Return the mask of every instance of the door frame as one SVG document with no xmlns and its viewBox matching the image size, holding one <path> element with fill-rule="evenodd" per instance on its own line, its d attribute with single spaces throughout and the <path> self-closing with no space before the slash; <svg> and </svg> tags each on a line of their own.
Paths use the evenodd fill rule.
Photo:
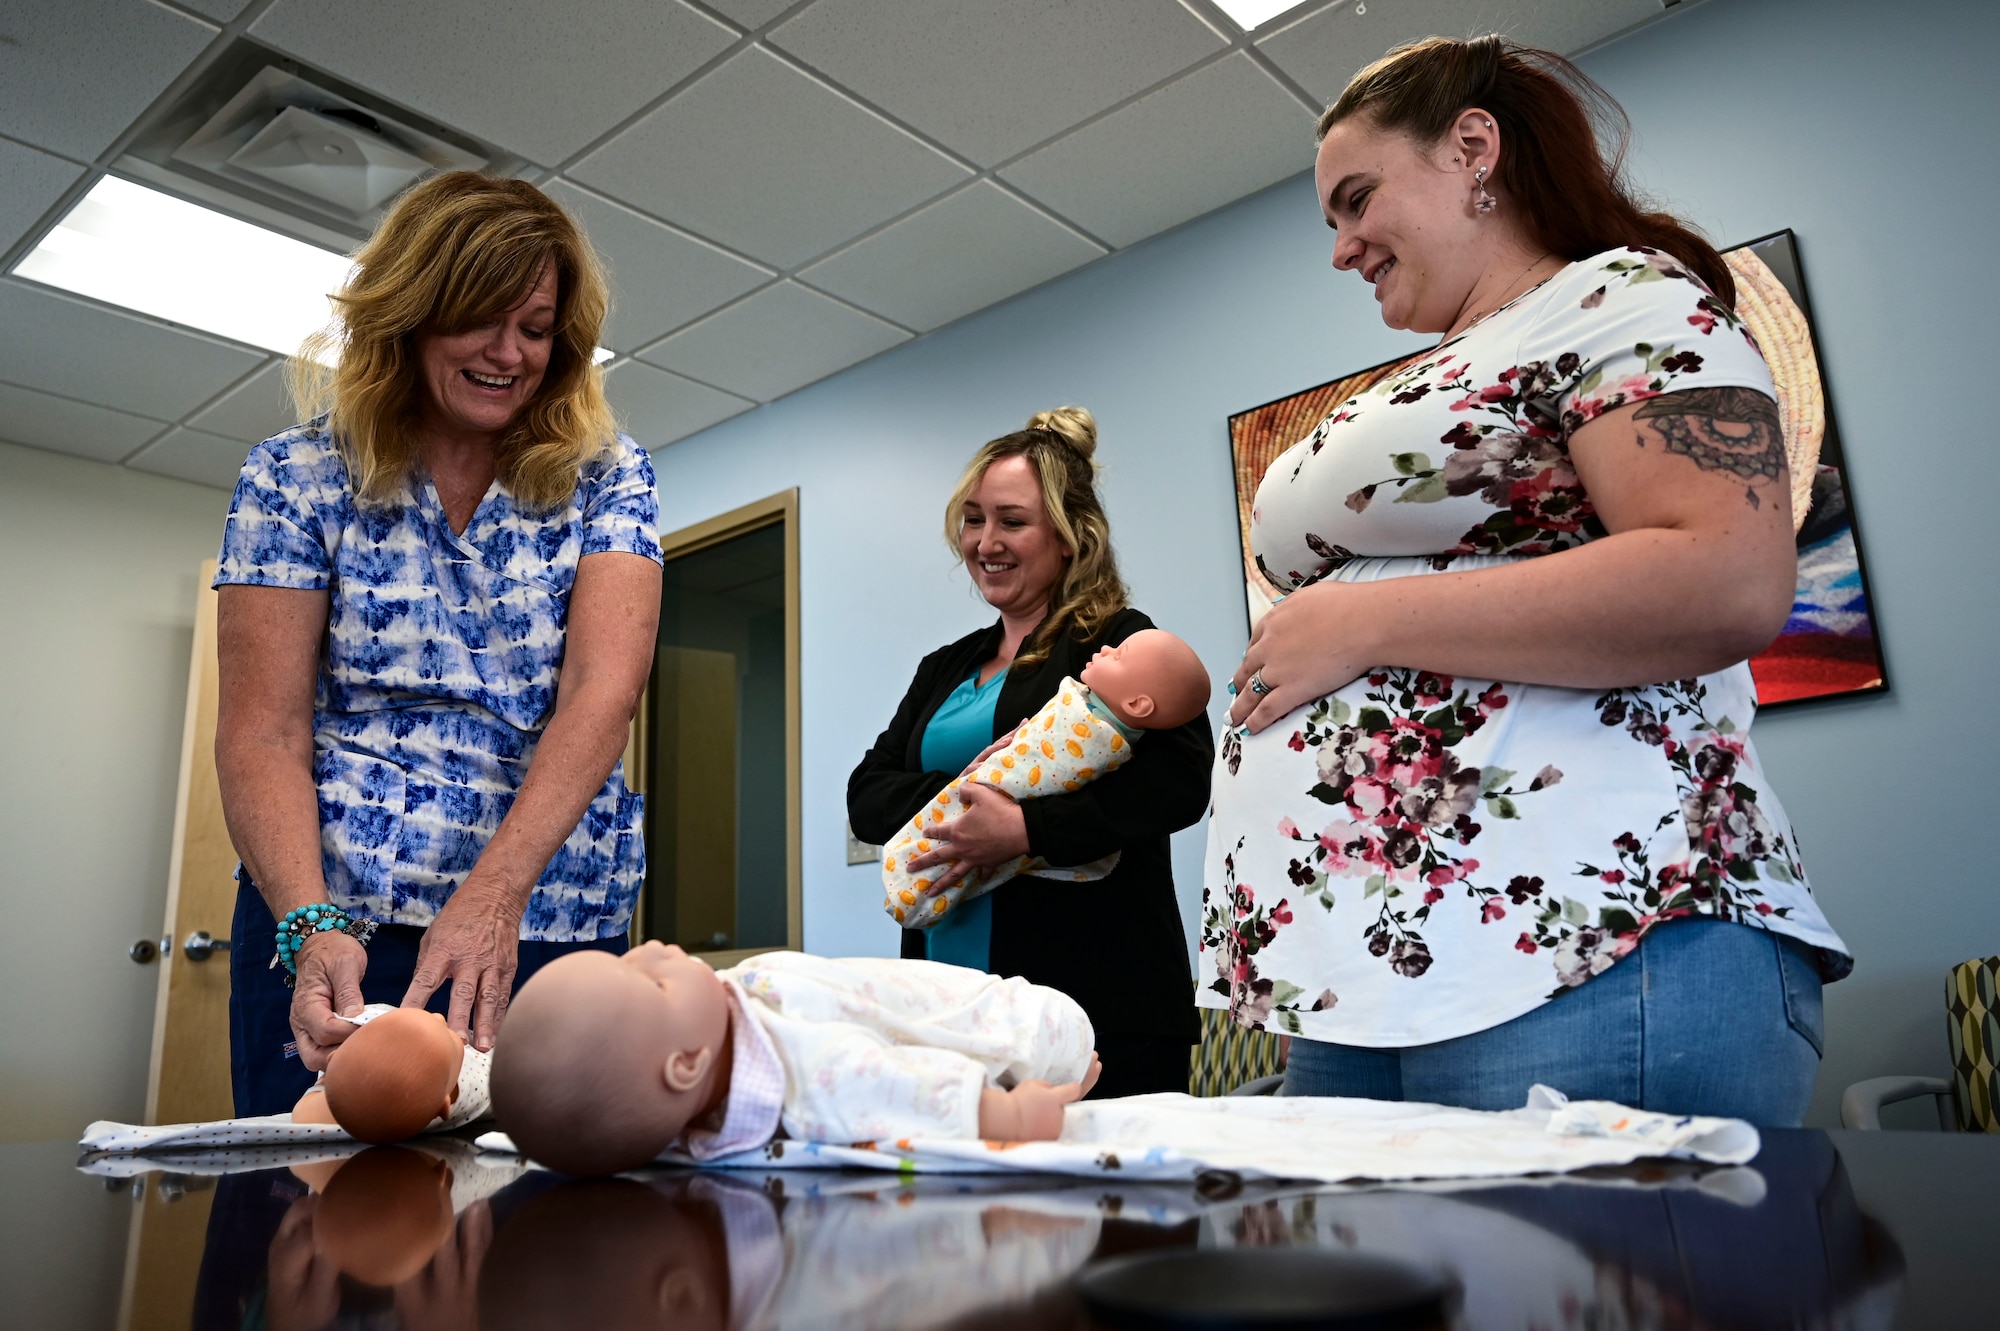
<svg viewBox="0 0 2000 1331">
<path fill-rule="evenodd" d="M 787 857 L 787 911 L 786 950 L 803 950 L 802 760 L 799 494 L 796 486 L 665 535 L 659 541 L 667 562 L 778 523 L 784 527 L 784 635 L 786 719 L 785 738 Z M 643 794 L 651 789 L 652 759 L 650 734 L 652 669 L 635 716 L 626 753 L 627 786 Z M 771 948 L 707 950 L 697 954 L 716 967 L 729 966 Z M 630 924 L 631 945 L 638 946 L 645 914 L 643 887 Z"/>
</svg>

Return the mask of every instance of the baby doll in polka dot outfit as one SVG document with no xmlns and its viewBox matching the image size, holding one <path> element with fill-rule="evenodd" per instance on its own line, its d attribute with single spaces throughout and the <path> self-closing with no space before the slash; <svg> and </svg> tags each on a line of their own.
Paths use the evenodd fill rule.
<svg viewBox="0 0 2000 1331">
<path fill-rule="evenodd" d="M 1197 656 L 1186 643 L 1166 631 L 1148 628 L 1096 653 L 1077 679 L 1065 678 L 1053 698 L 1006 739 L 994 745 L 945 786 L 884 851 L 885 910 L 904 927 L 929 928 L 960 903 L 978 897 L 1020 873 L 1077 882 L 1100 880 L 1116 866 L 1118 854 L 1083 865 L 1057 868 L 1030 854 L 987 869 L 975 869 L 949 886 L 939 886 L 954 861 L 911 872 L 906 864 L 933 849 L 928 833 L 949 821 L 968 781 L 989 785 L 1017 801 L 1073 791 L 1130 760 L 1135 742 L 1148 730 L 1173 729 L 1199 716 L 1207 704 L 1211 681 Z"/>
</svg>

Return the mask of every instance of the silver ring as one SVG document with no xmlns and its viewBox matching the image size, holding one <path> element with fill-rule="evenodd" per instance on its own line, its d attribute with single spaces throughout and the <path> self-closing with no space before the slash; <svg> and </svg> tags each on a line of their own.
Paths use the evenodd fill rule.
<svg viewBox="0 0 2000 1331">
<path fill-rule="evenodd" d="M 1248 682 L 1248 686 L 1253 694 L 1261 696 L 1270 692 L 1270 686 L 1263 680 L 1260 669 L 1252 674 Z"/>
</svg>

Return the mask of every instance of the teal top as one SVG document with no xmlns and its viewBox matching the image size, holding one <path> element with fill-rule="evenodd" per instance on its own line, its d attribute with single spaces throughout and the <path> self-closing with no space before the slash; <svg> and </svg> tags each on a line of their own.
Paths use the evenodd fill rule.
<svg viewBox="0 0 2000 1331">
<path fill-rule="evenodd" d="M 976 671 L 960 684 L 937 709 L 925 729 L 919 756 L 925 770 L 957 774 L 992 742 L 996 706 L 1007 671 L 1003 668 L 982 686 Z M 989 964 L 992 923 L 992 895 L 988 893 L 963 903 L 945 919 L 924 932 L 927 958 L 985 971 Z"/>
</svg>

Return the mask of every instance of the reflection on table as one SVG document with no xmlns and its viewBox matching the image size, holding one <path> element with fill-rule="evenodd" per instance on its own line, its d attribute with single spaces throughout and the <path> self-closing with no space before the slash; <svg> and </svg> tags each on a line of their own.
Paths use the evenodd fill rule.
<svg viewBox="0 0 2000 1331">
<path fill-rule="evenodd" d="M 1416 1187 L 1251 1187 L 1222 1175 L 1195 1187 L 1055 1179 L 1026 1187 L 1020 1178 L 716 1172 L 568 1181 L 447 1139 L 189 1178 L 174 1186 L 214 1189 L 193 1300 L 192 1326 L 220 1329 L 609 1327 L 718 1328 L 1089 1327 L 1066 1279 L 1093 1259 L 1150 1247 L 1313 1245 L 1403 1258 L 1447 1273 L 1460 1289 L 1451 1325 L 1458 1328 L 1892 1326 L 1905 1264 L 1895 1239 L 1859 1209 L 1839 1154 L 1823 1133 L 1771 1133 L 1753 1168 L 1645 1166 L 1564 1178 Z"/>
</svg>

